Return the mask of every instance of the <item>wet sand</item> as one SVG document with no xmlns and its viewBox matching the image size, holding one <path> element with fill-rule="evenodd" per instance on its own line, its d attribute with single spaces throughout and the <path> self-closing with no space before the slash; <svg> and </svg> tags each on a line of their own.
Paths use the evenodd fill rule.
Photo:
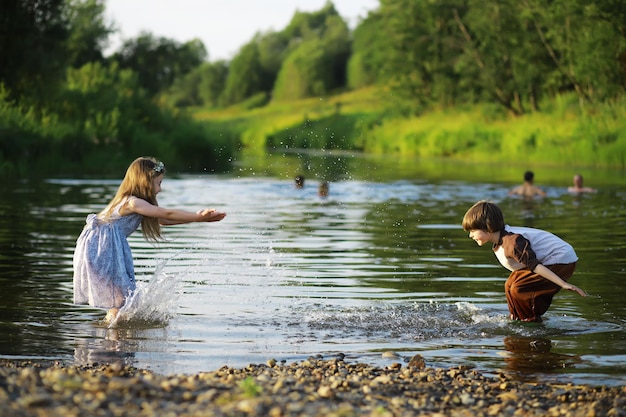
<svg viewBox="0 0 626 417">
<path fill-rule="evenodd" d="M 438 416 L 626 416 L 626 386 L 615 387 L 530 383 L 511 380 L 504 375 L 489 377 L 466 367 L 443 368 L 428 368 L 419 357 L 406 364 L 394 363 L 386 367 L 378 367 L 360 363 L 346 363 L 341 356 L 335 359 L 310 358 L 299 363 L 281 364 L 273 360 L 241 368 L 222 367 L 218 370 L 194 374 L 164 375 L 119 364 L 79 366 L 50 362 L 0 361 L 0 416 L 20 417 L 27 416 L 271 416 Z"/>
</svg>

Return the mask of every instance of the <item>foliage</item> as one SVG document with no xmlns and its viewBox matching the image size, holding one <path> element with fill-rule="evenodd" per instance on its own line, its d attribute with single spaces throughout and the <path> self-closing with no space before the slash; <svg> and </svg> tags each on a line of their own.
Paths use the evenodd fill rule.
<svg viewBox="0 0 626 417">
<path fill-rule="evenodd" d="M 237 104 L 235 107 L 242 110 L 250 110 L 256 108 L 265 106 L 269 102 L 269 98 L 268 94 L 264 92 L 260 92 Z"/>
<path fill-rule="evenodd" d="M 130 112 L 136 111 L 134 101 L 142 101 L 142 91 L 139 87 L 136 74 L 129 70 L 120 70 L 116 64 L 106 67 L 97 63 L 88 63 L 80 69 L 68 69 L 66 88 L 57 105 L 57 111 L 60 117 L 75 126 L 79 135 L 88 138 L 88 142 L 82 141 L 94 145 L 111 145 L 116 146 L 127 145 L 125 133 L 131 128 L 130 123 L 133 119 Z"/>
<path fill-rule="evenodd" d="M 284 36 L 291 40 L 291 44 L 296 44 L 306 40 L 315 39 L 322 39 L 328 29 L 328 19 L 331 17 L 337 17 L 339 16 L 332 2 L 327 2 L 319 11 L 313 12 L 296 12 L 286 28 L 282 32 Z"/>
<path fill-rule="evenodd" d="M 111 59 L 117 62 L 122 69 L 131 69 L 138 74 L 140 84 L 150 95 L 154 95 L 167 89 L 179 78 L 184 76 L 202 63 L 207 58 L 207 52 L 202 42 L 196 39 L 182 44 L 163 37 L 158 38 L 144 31 L 139 37 L 125 41 L 120 51 L 116 52 Z"/>
<path fill-rule="evenodd" d="M 624 28 L 625 6 L 610 0 L 589 1 L 584 0 L 541 2 L 537 0 L 504 0 L 496 2 L 485 0 L 449 0 L 445 2 L 417 2 L 410 0 L 381 0 L 380 14 L 384 23 L 380 33 L 390 39 L 385 70 L 391 76 L 389 85 L 398 96 L 402 97 L 415 115 L 432 108 L 437 104 L 449 107 L 465 103 L 496 102 L 512 114 L 519 115 L 536 110 L 545 96 L 552 97 L 571 91 L 577 94 L 581 102 L 596 103 L 623 96 L 626 76 L 626 34 Z"/>
<path fill-rule="evenodd" d="M 261 64 L 259 48 L 256 42 L 251 42 L 244 46 L 236 57 L 232 61 L 230 65 L 225 87 L 219 102 L 225 106 L 231 105 L 239 102 L 259 92 L 264 90 L 266 79 L 264 70 Z"/>
<path fill-rule="evenodd" d="M 265 92 L 270 92 L 274 84 L 281 67 L 290 49 L 291 40 L 282 32 L 269 32 L 265 34 L 257 34 L 255 41 L 258 46 L 260 63 L 263 70 L 267 77 L 266 83 L 264 85 Z"/>
<path fill-rule="evenodd" d="M 126 165 L 136 154 L 166 155 L 170 168 L 203 171 L 224 168 L 240 148 L 261 156 L 267 149 L 306 148 L 361 150 L 372 153 L 454 158 L 477 161 L 533 161 L 537 163 L 624 166 L 626 133 L 623 120 L 626 80 L 626 5 L 616 0 L 555 0 L 547 3 L 536 0 L 448 0 L 444 1 L 384 0 L 351 32 L 330 1 L 316 12 L 296 12 L 284 30 L 256 34 L 230 61 L 207 62 L 207 51 L 198 39 L 183 43 L 146 33 L 126 41 L 114 55 L 104 59 L 102 51 L 113 28 L 104 17 L 104 0 L 43 0 L 35 2 L 8 0 L 0 4 L 0 46 L 4 55 L 0 72 L 0 176 L 39 172 L 100 172 Z"/>
<path fill-rule="evenodd" d="M 243 46 L 229 64 L 224 66 L 226 71 L 219 101 L 212 96 L 210 102 L 224 106 L 232 105 L 255 96 L 269 95 L 274 85 L 277 75 L 290 48 L 290 39 L 285 36 L 283 32 L 270 32 L 263 34 L 258 32 L 251 42 Z M 217 92 L 217 88 L 211 90 Z M 210 105 L 209 101 L 204 103 Z"/>
<path fill-rule="evenodd" d="M 319 13 L 315 14 L 296 14 L 287 30 L 302 37 L 302 41 L 286 58 L 277 77 L 273 92 L 273 100 L 280 101 L 326 95 L 338 88 L 345 86 L 346 80 L 345 70 L 350 51 L 349 32 L 345 23 L 337 14 L 333 6 L 328 6 Z"/>
<path fill-rule="evenodd" d="M 331 57 L 323 51 L 321 40 L 313 39 L 302 43 L 294 52 L 292 52 L 284 63 L 280 73 L 279 73 L 273 93 L 274 100 L 279 101 L 285 101 L 298 99 L 316 95 L 321 96 L 326 95 L 328 91 L 327 87 L 331 81 L 327 70 L 328 66 L 331 62 Z"/>
<path fill-rule="evenodd" d="M 64 14 L 65 0 L 44 0 L 33 2 L 18 0 L 5 0 L 0 3 L 0 49 L 2 56 L 2 65 L 0 65 L 0 83 L 8 87 L 12 99 L 27 95 L 31 101 L 40 103 L 50 99 L 52 92 L 58 87 L 68 61 L 68 54 L 64 46 L 69 36 L 68 23 Z"/>
<path fill-rule="evenodd" d="M 384 69 L 387 56 L 387 40 L 385 36 L 381 36 L 384 32 L 384 23 L 380 14 L 378 11 L 373 11 L 354 29 L 353 36 L 352 49 L 347 67 L 347 86 L 351 88 L 359 88 L 375 84 L 384 82 Z"/>
<path fill-rule="evenodd" d="M 105 21 L 104 16 L 105 4 L 104 0 L 68 0 L 70 5 L 66 11 L 69 24 L 69 36 L 67 40 L 67 48 L 69 56 L 69 65 L 75 68 L 79 68 L 90 62 L 104 62 L 103 51 L 107 45 L 109 36 L 114 32 L 113 25 Z"/>
<path fill-rule="evenodd" d="M 331 62 L 328 68 L 330 75 L 327 87 L 330 91 L 346 86 L 346 69 L 351 51 L 351 45 L 350 32 L 344 20 L 337 14 L 330 14 L 326 19 L 325 26 L 325 30 L 321 39 L 322 43 L 322 47 L 326 54 L 330 56 Z"/>
<path fill-rule="evenodd" d="M 182 108 L 202 106 L 211 107 L 218 107 L 220 98 L 223 95 L 228 74 L 228 64 L 224 61 L 218 61 L 213 63 L 206 62 L 197 67 L 182 77 L 175 80 L 173 84 L 166 91 L 161 93 L 161 97 L 169 106 Z"/>
<path fill-rule="evenodd" d="M 115 65 L 108 67 L 93 62 L 78 69 L 68 69 L 66 86 L 58 96 L 54 109 L 35 110 L 10 100 L 5 90 L 0 98 L 1 111 L 0 120 L 2 139 L 0 143 L 0 167 L 4 166 L 6 173 L 20 175 L 31 165 L 30 174 L 41 172 L 68 173 L 78 169 L 84 172 L 105 172 L 116 167 L 128 163 L 128 159 L 138 155 L 162 155 L 172 168 L 198 171 L 223 169 L 232 156 L 231 137 L 212 137 L 205 126 L 184 116 L 160 107 L 151 101 L 138 85 L 136 74 L 129 70 L 121 70 Z M 7 167 L 7 161 L 17 161 L 17 165 Z"/>
<path fill-rule="evenodd" d="M 204 104 L 200 94 L 200 84 L 202 83 L 203 67 L 201 66 L 196 68 L 181 78 L 176 79 L 172 85 L 166 91 L 161 93 L 161 99 L 166 102 L 169 106 L 184 108 L 184 107 L 199 106 Z"/>
<path fill-rule="evenodd" d="M 360 140 L 362 133 L 365 115 L 356 113 L 358 114 L 335 114 L 320 118 L 316 120 L 310 120 L 306 119 L 299 124 L 267 136 L 266 146 L 271 149 L 316 149 L 329 150 L 333 149 L 358 150 L 361 144 Z"/>
<path fill-rule="evenodd" d="M 253 398 L 258 396 L 263 392 L 262 387 L 257 384 L 253 376 L 248 376 L 243 380 L 238 383 L 239 387 L 243 392 L 244 396 Z"/>
<path fill-rule="evenodd" d="M 196 116 L 212 125 L 218 124 L 239 138 L 243 147 L 260 155 L 267 150 L 291 150 L 301 148 L 332 150 L 337 149 L 361 150 L 369 154 L 394 155 L 406 157 L 441 158 L 490 163 L 494 161 L 512 164 L 556 165 L 610 167 L 626 168 L 626 131 L 622 115 L 626 109 L 626 101 L 622 100 L 596 106 L 592 111 L 580 110 L 575 93 L 559 96 L 557 100 L 544 100 L 541 105 L 552 112 L 537 112 L 515 117 L 502 113 L 501 108 L 492 104 L 472 106 L 469 110 L 448 109 L 429 112 L 419 117 L 404 117 L 385 110 L 379 97 L 383 94 L 380 89 L 368 89 L 335 96 L 328 100 L 308 99 L 283 103 L 274 102 L 265 107 L 248 111 L 236 110 L 207 112 L 199 111 Z"/>
<path fill-rule="evenodd" d="M 220 101 L 221 106 L 230 106 L 263 92 L 271 95 L 275 100 L 287 100 L 327 93 L 346 84 L 346 65 L 350 52 L 350 36 L 348 28 L 331 3 L 327 3 L 320 11 L 310 13 L 296 12 L 287 27 L 283 31 L 263 34 L 257 33 L 251 42 L 243 46 L 230 63 L 226 86 Z"/>
<path fill-rule="evenodd" d="M 626 167 L 624 159 L 626 155 L 626 134 L 623 121 L 619 114 L 626 109 L 626 102 L 622 101 L 596 107 L 592 113 L 582 111 L 574 104 L 567 105 L 565 109 L 553 106 L 556 112 L 552 114 L 534 113 L 519 117 L 494 117 L 476 105 L 471 113 L 457 110 L 432 112 L 418 118 L 384 119 L 380 124 L 365 132 L 365 150 L 370 153 L 413 155 L 423 157 L 442 157 L 479 162 L 497 161 L 519 164 L 527 163 L 550 165 Z M 576 95 L 560 96 L 560 102 L 576 103 Z"/>
<path fill-rule="evenodd" d="M 372 118 L 376 118 L 380 107 L 377 91 L 370 89 L 363 89 L 324 100 L 312 98 L 290 102 L 273 102 L 264 107 L 247 110 L 235 107 L 224 110 L 217 110 L 209 111 L 200 109 L 193 113 L 196 120 L 201 120 L 230 136 L 237 138 L 240 146 L 258 154 L 265 152 L 266 147 L 270 142 L 277 147 L 287 147 L 293 145 L 288 141 L 283 141 L 286 132 L 292 129 L 298 131 L 307 120 L 314 121 L 321 119 L 326 120 L 326 125 L 315 123 L 315 128 L 322 132 L 325 126 L 331 126 L 336 132 L 337 126 L 330 121 L 336 121 L 342 124 L 341 131 L 350 137 L 348 146 L 345 141 L 343 147 L 347 149 L 359 148 L 362 134 L 358 130 L 369 128 L 373 125 Z M 355 131 L 349 130 L 356 127 Z"/>
<path fill-rule="evenodd" d="M 202 104 L 206 106 L 213 107 L 218 105 L 218 102 L 224 88 L 228 73 L 228 66 L 226 62 L 222 61 L 218 61 L 213 63 L 204 63 L 199 69 L 201 74 L 200 83 L 197 87 L 197 93 Z"/>
</svg>

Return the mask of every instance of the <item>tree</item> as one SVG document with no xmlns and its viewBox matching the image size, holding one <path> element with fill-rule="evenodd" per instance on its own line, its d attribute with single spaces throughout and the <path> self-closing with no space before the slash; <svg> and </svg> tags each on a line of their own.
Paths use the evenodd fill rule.
<svg viewBox="0 0 626 417">
<path fill-rule="evenodd" d="M 283 33 L 291 36 L 290 49 L 289 54 L 283 63 L 274 87 L 273 96 L 274 100 L 287 100 L 327 94 L 335 89 L 346 86 L 346 68 L 351 49 L 350 33 L 346 24 L 336 11 L 332 3 L 328 3 L 321 11 L 313 13 L 296 13 L 289 26 Z"/>
<path fill-rule="evenodd" d="M 281 67 L 290 50 L 290 39 L 282 32 L 269 32 L 264 34 L 259 34 L 255 37 L 258 47 L 260 64 L 263 69 L 264 78 L 261 87 L 263 91 L 269 94 L 272 90 Z"/>
<path fill-rule="evenodd" d="M 603 100 L 623 93 L 626 82 L 626 3 L 618 1 L 606 0 L 590 2 L 579 0 L 566 1 L 558 0 L 547 6 L 534 0 L 522 0 L 520 3 L 531 24 L 537 39 L 537 46 L 548 56 L 555 75 L 560 81 L 560 87 L 567 86 L 578 94 L 581 100 Z"/>
<path fill-rule="evenodd" d="M 329 14 L 326 19 L 325 24 L 325 29 L 321 38 L 325 53 L 329 55 L 331 62 L 330 70 L 331 74 L 329 82 L 327 86 L 328 90 L 346 86 L 346 71 L 347 65 L 351 51 L 351 40 L 349 28 L 343 19 L 337 14 Z"/>
<path fill-rule="evenodd" d="M 68 58 L 65 47 L 65 43 L 69 35 L 69 26 L 65 12 L 66 4 L 65 0 L 3 0 L 0 4 L 0 80 L 10 91 L 11 97 L 16 98 L 25 95 L 38 102 L 44 101 L 62 83 Z"/>
<path fill-rule="evenodd" d="M 163 96 L 166 101 L 172 105 L 178 107 L 197 106 L 204 105 L 212 107 L 217 106 L 219 98 L 224 90 L 226 80 L 228 73 L 228 67 L 224 60 L 213 63 L 204 63 L 190 72 L 182 78 L 177 79 L 174 83 Z"/>
<path fill-rule="evenodd" d="M 313 39 L 303 43 L 294 51 L 290 54 L 284 63 L 279 74 L 273 93 L 273 99 L 277 101 L 292 100 L 313 96 L 318 96 L 327 94 L 332 81 L 331 72 L 329 68 L 333 65 L 330 55 L 325 52 L 322 41 L 317 39 Z"/>
<path fill-rule="evenodd" d="M 347 83 L 349 87 L 354 88 L 362 87 L 384 81 L 384 66 L 388 59 L 388 43 L 381 14 L 378 11 L 368 12 L 368 16 L 358 24 L 353 33 L 353 39 L 351 51 L 347 69 Z"/>
<path fill-rule="evenodd" d="M 198 70 L 201 76 L 200 84 L 198 87 L 198 94 L 202 104 L 207 105 L 212 107 L 217 106 L 219 102 L 219 98 L 224 90 L 228 74 L 228 65 L 224 60 L 211 63 L 205 64 Z"/>
<path fill-rule="evenodd" d="M 389 76 L 388 84 L 398 98 L 406 104 L 407 112 L 418 113 L 437 101 L 444 103 L 453 103 L 456 98 L 458 81 L 455 66 L 460 53 L 457 32 L 454 27 L 453 10 L 459 10 L 463 15 L 466 7 L 463 0 L 450 0 L 442 2 L 418 2 L 411 0 L 381 0 L 380 12 L 384 29 L 384 37 L 387 43 L 388 57 L 384 69 Z"/>
<path fill-rule="evenodd" d="M 313 12 L 302 12 L 296 11 L 289 24 L 282 32 L 292 43 L 294 42 L 299 43 L 300 41 L 312 38 L 319 38 L 323 36 L 322 33 L 326 30 L 327 16 L 338 15 L 338 14 L 332 2 L 328 0 L 325 5 L 319 11 Z"/>
<path fill-rule="evenodd" d="M 541 81 L 536 79 L 534 68 L 545 69 L 544 64 L 548 58 L 536 44 L 536 36 L 530 31 L 519 13 L 520 11 L 515 0 L 503 0 L 496 2 L 485 0 L 470 0 L 464 15 L 457 8 L 453 9 L 453 18 L 460 34 L 462 54 L 458 60 L 465 68 L 474 67 L 476 76 L 471 79 L 477 90 L 482 92 L 481 98 L 496 101 L 512 113 L 518 115 L 524 113 L 528 93 L 537 91 Z M 534 63 L 535 67 L 529 66 L 530 62 Z"/>
<path fill-rule="evenodd" d="M 88 147 L 110 145 L 127 145 L 130 138 L 125 134 L 138 117 L 138 102 L 145 101 L 143 92 L 138 85 L 137 75 L 131 70 L 120 70 L 115 62 L 107 67 L 97 62 L 86 64 L 80 68 L 68 70 L 66 87 L 57 104 L 56 111 L 62 120 L 78 128 L 75 136 L 83 138 L 83 146 L 76 143 L 72 145 L 77 149 L 84 149 Z"/>
<path fill-rule="evenodd" d="M 626 5 L 617 0 L 555 0 L 547 3 L 539 0 L 447 0 L 439 2 L 419 2 L 411 0 L 381 0 L 380 14 L 383 22 L 383 31 L 388 42 L 389 56 L 385 67 L 395 96 L 404 98 L 411 112 L 418 112 L 437 103 L 445 106 L 480 101 L 496 102 L 512 114 L 518 115 L 538 109 L 542 96 L 575 91 L 583 101 L 602 100 L 623 94 L 626 78 Z"/>
<path fill-rule="evenodd" d="M 130 68 L 138 74 L 141 86 L 152 96 L 164 91 L 172 85 L 175 80 L 184 76 L 205 61 L 207 57 L 207 52 L 202 42 L 197 39 L 181 44 L 173 40 L 162 37 L 158 38 L 149 33 L 145 32 L 138 37 L 124 42 L 121 49 L 113 55 L 112 60 L 118 62 L 121 68 Z"/>
<path fill-rule="evenodd" d="M 68 0 L 67 17 L 69 24 L 69 36 L 67 40 L 67 49 L 69 56 L 69 65 L 75 68 L 79 68 L 89 62 L 104 62 L 103 51 L 107 47 L 109 36 L 114 32 L 114 28 L 112 24 L 105 21 L 104 15 L 105 7 L 104 0 Z"/>
<path fill-rule="evenodd" d="M 257 93 L 263 91 L 265 72 L 260 60 L 259 46 L 254 40 L 241 48 L 239 52 L 233 59 L 230 65 L 225 87 L 222 95 L 220 99 L 220 103 L 225 106 L 231 105 L 240 102 Z"/>
<path fill-rule="evenodd" d="M 199 66 L 181 78 L 176 79 L 172 85 L 166 91 L 161 93 L 160 97 L 171 106 L 178 107 L 182 107 L 197 106 L 202 104 L 202 101 L 200 97 L 199 87 L 202 79 L 201 66 Z M 202 65 L 207 65 L 206 63 Z"/>
</svg>

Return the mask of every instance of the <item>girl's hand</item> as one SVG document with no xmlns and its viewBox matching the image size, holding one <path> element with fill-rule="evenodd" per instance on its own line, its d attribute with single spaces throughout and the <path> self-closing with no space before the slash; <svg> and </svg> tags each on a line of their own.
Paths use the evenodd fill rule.
<svg viewBox="0 0 626 417">
<path fill-rule="evenodd" d="M 218 212 L 214 209 L 202 209 L 204 210 L 200 210 L 196 213 L 201 216 L 201 222 L 214 222 L 222 220 L 226 215 L 226 213 L 220 212 Z"/>
<path fill-rule="evenodd" d="M 576 292 L 583 297 L 586 297 L 588 294 L 583 290 L 571 284 L 567 284 L 562 287 L 562 288 L 568 290 Z"/>
</svg>

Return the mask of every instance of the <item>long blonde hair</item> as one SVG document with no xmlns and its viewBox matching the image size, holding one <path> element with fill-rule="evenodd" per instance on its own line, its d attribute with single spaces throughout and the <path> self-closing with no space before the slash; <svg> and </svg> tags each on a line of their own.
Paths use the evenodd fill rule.
<svg viewBox="0 0 626 417">
<path fill-rule="evenodd" d="M 162 162 L 158 161 L 152 157 L 139 157 L 130 164 L 116 194 L 105 209 L 101 212 L 99 217 L 104 221 L 108 221 L 115 207 L 120 204 L 123 200 L 131 196 L 140 198 L 154 205 L 158 206 L 156 195 L 153 185 L 153 179 L 157 176 L 165 173 L 165 168 Z M 161 227 L 157 218 L 143 216 L 141 225 L 143 236 L 148 240 L 157 241 L 161 239 Z"/>
</svg>

